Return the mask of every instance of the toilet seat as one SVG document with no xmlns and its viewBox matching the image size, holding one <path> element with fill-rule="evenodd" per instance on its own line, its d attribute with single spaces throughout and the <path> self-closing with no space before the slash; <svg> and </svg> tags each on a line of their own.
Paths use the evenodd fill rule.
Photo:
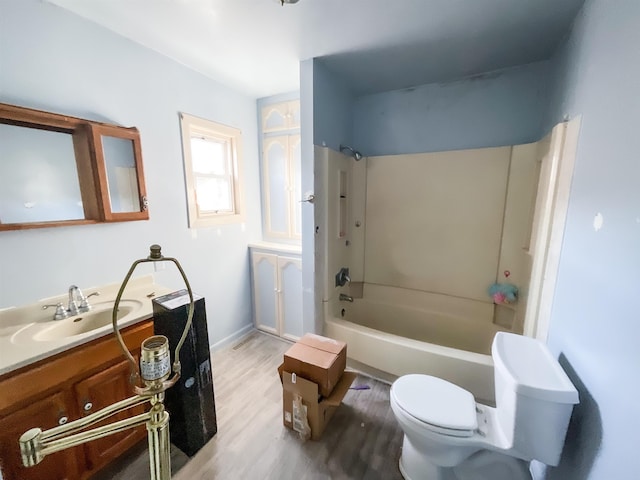
<svg viewBox="0 0 640 480">
<path fill-rule="evenodd" d="M 391 395 L 396 403 L 402 410 L 422 424 L 425 428 L 441 434 L 459 437 L 470 437 L 478 427 L 476 413 L 475 399 L 471 393 L 451 383 L 439 378 L 426 375 L 413 374 L 403 376 L 394 382 L 391 389 Z"/>
</svg>

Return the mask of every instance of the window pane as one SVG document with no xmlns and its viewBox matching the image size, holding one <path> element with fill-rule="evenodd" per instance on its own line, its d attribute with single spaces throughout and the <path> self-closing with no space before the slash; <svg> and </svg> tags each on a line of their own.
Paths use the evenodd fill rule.
<svg viewBox="0 0 640 480">
<path fill-rule="evenodd" d="M 229 212 L 233 210 L 233 202 L 231 189 L 228 180 L 218 178 L 196 177 L 196 197 L 199 211 L 212 213 L 217 212 Z"/>
<path fill-rule="evenodd" d="M 241 131 L 238 129 L 181 113 L 181 129 L 188 196 L 189 227 L 194 228 L 223 224 L 242 222 L 244 218 L 244 204 L 242 182 L 242 168 Z"/>
<path fill-rule="evenodd" d="M 209 138 L 195 137 L 191 137 L 192 165 L 194 173 L 222 175 L 226 174 L 227 162 L 227 142 Z"/>
</svg>

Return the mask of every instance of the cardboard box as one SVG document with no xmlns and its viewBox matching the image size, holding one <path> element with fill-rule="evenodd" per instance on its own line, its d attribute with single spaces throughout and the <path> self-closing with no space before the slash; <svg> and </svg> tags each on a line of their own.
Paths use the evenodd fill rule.
<svg viewBox="0 0 640 480">
<path fill-rule="evenodd" d="M 306 334 L 284 354 L 284 371 L 293 373 L 318 385 L 319 393 L 324 397 L 329 397 L 340 379 L 346 366 L 346 355 L 347 345 L 343 342 L 313 334 Z"/>
<path fill-rule="evenodd" d="M 329 421 L 344 398 L 357 374 L 353 372 L 345 372 L 331 394 L 325 398 L 321 397 L 317 384 L 289 372 L 283 370 L 284 364 L 278 368 L 283 386 L 283 424 L 289 428 L 295 430 L 293 423 L 293 398 L 296 393 L 302 397 L 302 402 L 307 411 L 307 419 L 311 428 L 311 440 L 319 439 Z"/>
</svg>

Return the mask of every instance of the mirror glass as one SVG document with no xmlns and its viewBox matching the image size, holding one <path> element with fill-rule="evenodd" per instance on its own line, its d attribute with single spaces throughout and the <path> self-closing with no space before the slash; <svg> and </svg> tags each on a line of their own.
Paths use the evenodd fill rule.
<svg viewBox="0 0 640 480">
<path fill-rule="evenodd" d="M 134 151 L 134 143 L 132 140 L 103 135 L 102 140 L 110 203 L 112 213 L 138 212 L 141 211 L 140 197 Z"/>
<path fill-rule="evenodd" d="M 24 127 L 0 123 L 0 224 L 41 222 L 85 219 L 74 150 L 73 138 L 71 134 L 61 132 Z"/>
</svg>

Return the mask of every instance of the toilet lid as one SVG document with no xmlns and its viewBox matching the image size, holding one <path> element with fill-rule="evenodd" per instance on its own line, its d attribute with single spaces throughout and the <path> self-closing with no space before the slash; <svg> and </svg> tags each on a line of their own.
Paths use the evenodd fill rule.
<svg viewBox="0 0 640 480">
<path fill-rule="evenodd" d="M 441 433 L 457 436 L 471 436 L 477 428 L 477 421 L 474 397 L 471 393 L 451 383 L 439 378 L 425 375 L 412 374 L 400 377 L 392 386 L 391 392 L 397 404 L 408 414 L 435 430 Z"/>
</svg>

